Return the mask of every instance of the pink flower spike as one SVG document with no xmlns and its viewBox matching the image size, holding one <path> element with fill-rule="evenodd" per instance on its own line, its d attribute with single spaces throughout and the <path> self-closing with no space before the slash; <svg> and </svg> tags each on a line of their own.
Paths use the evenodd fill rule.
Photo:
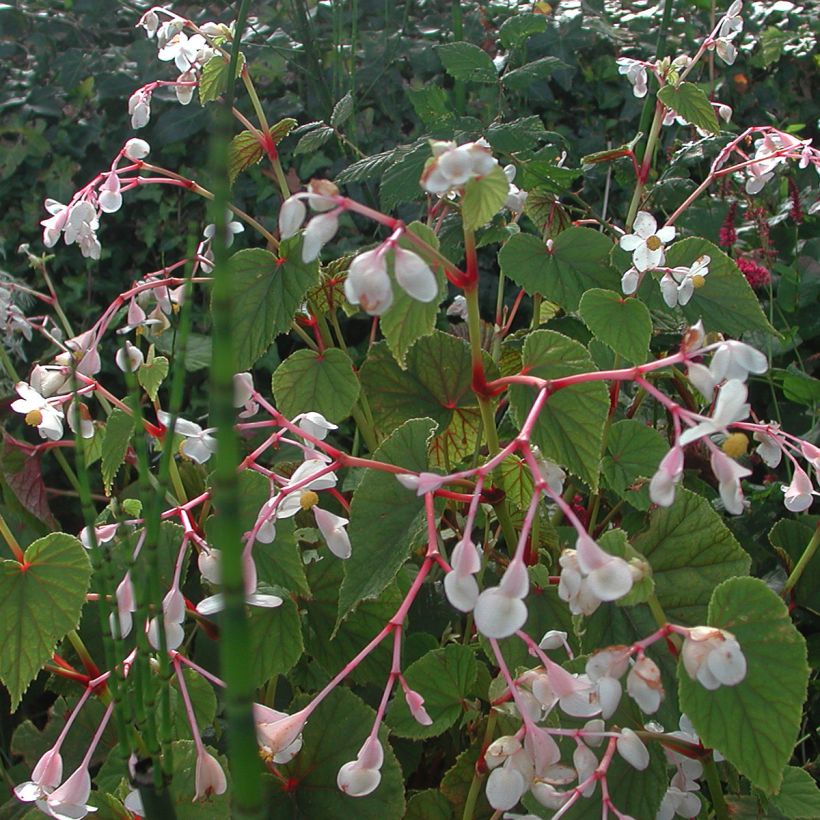
<svg viewBox="0 0 820 820">
<path fill-rule="evenodd" d="M 795 471 L 790 485 L 781 487 L 784 494 L 784 503 L 787 509 L 792 512 L 803 512 L 809 509 L 812 505 L 814 496 L 820 495 L 813 488 L 811 480 L 806 472 L 800 467 L 795 465 Z"/>
<path fill-rule="evenodd" d="M 227 790 L 227 779 L 221 766 L 214 756 L 203 750 L 197 754 L 195 773 L 195 794 L 192 802 L 208 799 L 212 794 L 221 795 Z"/>
</svg>

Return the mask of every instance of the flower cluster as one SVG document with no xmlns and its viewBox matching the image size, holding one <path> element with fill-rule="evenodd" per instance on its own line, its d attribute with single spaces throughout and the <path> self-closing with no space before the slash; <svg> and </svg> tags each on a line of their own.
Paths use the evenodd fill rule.
<svg viewBox="0 0 820 820">
<path fill-rule="evenodd" d="M 454 191 L 462 189 L 466 183 L 473 179 L 485 176 L 499 164 L 493 156 L 489 143 L 482 138 L 477 141 L 460 145 L 453 141 L 431 141 L 433 157 L 426 165 L 420 181 L 423 189 L 429 193 L 442 196 Z"/>
</svg>

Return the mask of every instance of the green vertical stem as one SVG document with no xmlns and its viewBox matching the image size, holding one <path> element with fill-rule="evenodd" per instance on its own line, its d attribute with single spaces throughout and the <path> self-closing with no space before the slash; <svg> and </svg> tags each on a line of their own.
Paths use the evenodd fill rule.
<svg viewBox="0 0 820 820">
<path fill-rule="evenodd" d="M 820 526 L 819 524 L 806 547 L 798 562 L 794 567 L 787 580 L 782 591 L 782 597 L 787 598 L 800 579 L 804 571 L 814 556 L 820 543 Z"/>
<path fill-rule="evenodd" d="M 240 452 L 238 438 L 234 429 L 233 376 L 236 370 L 232 281 L 223 226 L 230 193 L 228 179 L 228 150 L 231 134 L 231 109 L 234 101 L 236 68 L 250 0 L 242 0 L 236 20 L 224 107 L 217 109 L 214 136 L 211 143 L 211 164 L 215 186 L 211 220 L 218 226 L 214 236 L 214 262 L 212 295 L 213 339 L 210 416 L 216 430 L 217 448 L 214 472 L 214 505 L 218 512 L 214 519 L 213 542 L 220 544 L 223 592 L 225 604 L 221 625 L 220 653 L 221 673 L 226 683 L 225 700 L 229 762 L 232 780 L 232 817 L 237 818 L 260 818 L 264 817 L 261 761 L 258 755 L 252 708 L 254 689 L 248 673 L 248 660 L 251 655 L 249 624 L 246 613 L 242 558 L 242 531 L 237 470 Z M 299 2 L 304 14 L 304 3 Z"/>
<path fill-rule="evenodd" d="M 667 53 L 669 39 L 667 35 L 671 20 L 673 5 L 673 0 L 666 0 L 660 25 L 656 47 L 656 56 L 657 60 L 661 60 Z M 652 100 L 652 96 L 648 96 L 644 103 L 639 124 L 639 132 L 646 133 L 652 119 L 653 105 Z M 641 162 L 648 149 L 637 145 L 635 152 L 638 162 Z"/>
<path fill-rule="evenodd" d="M 662 128 L 664 106 L 658 101 L 655 107 L 655 115 L 651 127 L 644 155 L 632 200 L 630 204 L 626 222 L 626 230 L 631 229 L 639 206 L 652 165 L 654 152 Z"/>
<path fill-rule="evenodd" d="M 729 810 L 725 800 L 719 775 L 712 753 L 702 760 L 713 808 L 715 813 L 716 820 L 729 820 L 730 816 Z"/>
<path fill-rule="evenodd" d="M 474 816 L 476 802 L 479 794 L 482 780 L 483 779 L 476 768 L 474 768 L 474 773 L 467 796 L 465 800 L 464 809 L 462 815 L 462 820 L 471 820 Z M 494 732 L 497 715 L 495 709 L 491 708 L 482 742 L 482 753 L 490 743 Z"/>
</svg>

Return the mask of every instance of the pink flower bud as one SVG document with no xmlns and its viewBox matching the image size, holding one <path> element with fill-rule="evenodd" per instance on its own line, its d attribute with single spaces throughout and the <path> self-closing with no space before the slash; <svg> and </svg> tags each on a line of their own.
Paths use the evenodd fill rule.
<svg viewBox="0 0 820 820">
<path fill-rule="evenodd" d="M 292 196 L 284 201 L 280 209 L 279 218 L 279 227 L 280 235 L 283 240 L 291 237 L 297 233 L 305 219 L 306 213 L 306 209 L 304 203 L 297 197 Z"/>
<path fill-rule="evenodd" d="M 208 799 L 213 794 L 222 795 L 227 790 L 227 782 L 225 774 L 220 764 L 214 756 L 202 750 L 197 756 L 195 771 L 195 794 L 192 802 Z"/>
<path fill-rule="evenodd" d="M 273 754 L 277 754 L 291 745 L 299 736 L 308 717 L 308 713 L 304 709 L 291 715 L 274 710 L 257 703 L 253 707 L 253 711 L 257 737 L 259 744 L 270 749 Z"/>
<path fill-rule="evenodd" d="M 630 671 L 627 677 L 627 692 L 633 698 L 644 713 L 653 715 L 658 709 L 665 693 L 662 684 L 660 670 L 655 662 L 648 657 L 644 656 L 637 661 Z"/>
<path fill-rule="evenodd" d="M 784 503 L 787 509 L 792 512 L 802 512 L 808 510 L 812 505 L 814 496 L 819 495 L 813 488 L 811 480 L 806 472 L 800 466 L 795 465 L 793 477 L 790 485 L 781 487 L 784 494 Z"/>
<path fill-rule="evenodd" d="M 417 692 L 410 689 L 405 689 L 405 695 L 406 703 L 413 717 L 420 725 L 427 726 L 432 725 L 432 720 L 424 707 L 424 698 Z"/>
</svg>

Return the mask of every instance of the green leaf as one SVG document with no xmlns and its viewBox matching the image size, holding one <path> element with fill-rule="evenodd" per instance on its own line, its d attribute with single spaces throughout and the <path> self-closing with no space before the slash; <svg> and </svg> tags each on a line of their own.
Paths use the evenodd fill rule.
<svg viewBox="0 0 820 820">
<path fill-rule="evenodd" d="M 230 817 L 230 772 L 227 760 L 214 749 L 206 745 L 204 749 L 218 759 L 229 783 L 227 790 L 223 795 L 211 795 L 204 804 L 192 802 L 196 791 L 195 780 L 197 754 L 194 741 L 180 740 L 171 743 L 173 766 L 173 774 L 169 788 L 170 796 L 177 820 L 200 820 L 204 817 Z"/>
<path fill-rule="evenodd" d="M 354 547 L 351 556 L 344 564 L 345 576 L 340 592 L 337 625 L 364 599 L 375 598 L 394 578 L 425 528 L 424 500 L 402 486 L 395 478 L 374 470 L 366 474 L 353 495 L 350 507 L 349 536 Z M 427 445 L 436 423 L 429 418 L 418 418 L 400 425 L 371 456 L 374 460 L 395 465 L 416 472 L 427 470 Z"/>
<path fill-rule="evenodd" d="M 297 607 L 293 600 L 285 597 L 283 605 L 273 608 L 251 607 L 249 621 L 249 651 L 245 671 L 252 687 L 259 687 L 275 676 L 286 674 L 294 666 L 301 656 L 304 649 L 300 619 Z"/>
<path fill-rule="evenodd" d="M 275 780 L 270 816 L 280 818 L 338 818 L 354 817 L 358 820 L 383 820 L 403 817 L 405 806 L 402 770 L 388 742 L 386 727 L 380 729 L 379 736 L 384 752 L 384 762 L 381 768 L 381 780 L 378 789 L 364 797 L 352 798 L 341 792 L 336 783 L 338 772 L 342 765 L 355 759 L 373 724 L 376 713 L 347 688 L 339 687 L 332 691 L 309 718 L 303 732 L 303 747 L 290 764 L 278 768 L 285 777 Z M 293 712 L 307 703 L 306 696 L 293 704 L 289 711 Z"/>
<path fill-rule="evenodd" d="M 500 165 L 496 165 L 489 173 L 480 178 L 472 178 L 464 185 L 464 194 L 462 200 L 462 217 L 465 228 L 473 230 L 487 223 L 501 208 L 504 204 L 508 195 L 509 183 Z"/>
<path fill-rule="evenodd" d="M 534 82 L 546 80 L 557 70 L 567 65 L 555 56 L 547 56 L 526 64 L 503 75 L 502 80 L 505 86 L 519 92 L 525 92 Z"/>
<path fill-rule="evenodd" d="M 319 124 L 318 127 L 314 128 L 301 136 L 293 152 L 295 156 L 312 153 L 316 151 L 320 148 L 334 136 L 335 132 L 333 128 L 323 124 Z"/>
<path fill-rule="evenodd" d="M 507 122 L 497 122 L 490 125 L 485 132 L 485 137 L 495 151 L 506 153 L 513 153 L 533 148 L 539 142 L 548 136 L 540 117 L 536 115 L 532 115 Z"/>
<path fill-rule="evenodd" d="M 400 367 L 406 367 L 407 352 L 418 339 L 433 333 L 438 312 L 438 305 L 445 291 L 445 278 L 440 266 L 435 266 L 434 273 L 439 285 L 439 297 L 429 302 L 421 302 L 411 297 L 400 287 L 394 289 L 394 303 L 381 318 L 380 327 L 388 346 Z M 434 248 L 438 248 L 438 239 L 434 232 L 422 223 L 414 222 L 407 229 L 420 236 Z M 399 245 L 404 248 L 414 251 L 414 247 L 405 239 L 401 239 Z"/>
<path fill-rule="evenodd" d="M 660 89 L 657 96 L 662 103 L 691 124 L 713 134 L 718 134 L 720 130 L 716 114 L 713 107 L 705 93 L 693 83 L 683 82 L 678 86 L 666 85 Z"/>
<path fill-rule="evenodd" d="M 287 331 L 308 289 L 318 283 L 318 262 L 303 263 L 301 259 L 302 236 L 296 236 L 281 242 L 278 257 L 268 251 L 260 249 L 248 249 L 239 251 L 230 258 L 230 265 L 233 294 L 235 354 L 237 371 L 248 370 L 268 348 L 276 336 Z"/>
<path fill-rule="evenodd" d="M 431 128 L 441 128 L 451 124 L 455 117 L 453 107 L 448 94 L 443 88 L 434 84 L 429 84 L 419 88 L 407 88 L 407 95 L 416 113 L 425 125 Z"/>
<path fill-rule="evenodd" d="M 770 804 L 790 820 L 809 820 L 820 817 L 820 789 L 811 774 L 803 769 L 788 765 L 783 772 L 783 779 L 779 793 L 770 798 Z"/>
<path fill-rule="evenodd" d="M 22 696 L 42 666 L 50 657 L 58 641 L 78 625 L 91 574 L 91 567 L 86 551 L 76 537 L 60 532 L 54 532 L 33 542 L 25 551 L 23 564 L 10 560 L 0 561 L 0 679 L 9 691 L 12 710 L 16 709 Z"/>
<path fill-rule="evenodd" d="M 456 811 L 457 816 L 461 816 L 474 779 L 479 758 L 484 756 L 480 741 L 476 743 L 463 751 L 458 755 L 455 762 L 447 771 L 442 779 L 440 787 L 441 791 Z M 479 788 L 479 792 L 472 815 L 470 820 L 489 820 L 494 813 L 487 800 L 485 788 Z"/>
<path fill-rule="evenodd" d="M 222 55 L 214 55 L 205 65 L 202 69 L 199 84 L 199 97 L 201 105 L 217 99 L 226 89 L 229 69 L 229 62 Z M 240 54 L 236 69 L 236 77 L 240 76 L 244 63 L 244 55 Z"/>
<path fill-rule="evenodd" d="M 495 477 L 500 487 L 504 492 L 508 501 L 518 508 L 523 509 L 529 506 L 532 498 L 533 478 L 525 460 L 520 457 L 514 455 L 506 458 L 497 469 Z"/>
<path fill-rule="evenodd" d="M 192 669 L 182 667 L 182 673 L 194 713 L 196 719 L 196 723 L 201 731 L 212 725 L 216 714 L 217 703 L 213 685 Z M 171 680 L 171 704 L 175 737 L 182 739 L 192 739 L 191 727 L 184 700 L 179 692 L 179 683 L 175 674 Z"/>
<path fill-rule="evenodd" d="M 394 163 L 384 171 L 379 191 L 380 204 L 383 211 L 391 211 L 400 203 L 420 199 L 423 193 L 419 181 L 425 165 L 432 155 L 428 141 L 422 141 L 410 147 L 401 147 L 394 152 Z"/>
<path fill-rule="evenodd" d="M 110 415 L 106 424 L 102 445 L 101 471 L 105 492 L 110 495 L 112 484 L 124 460 L 135 425 L 133 416 L 116 407 Z"/>
<path fill-rule="evenodd" d="M 707 690 L 688 676 L 681 661 L 679 665 L 679 693 L 681 708 L 690 719 L 703 744 L 716 749 L 757 787 L 768 793 L 775 793 L 781 786 L 784 768 L 791 758 L 801 725 L 802 707 L 805 701 L 808 677 L 805 640 L 792 624 L 786 605 L 762 580 L 751 578 L 731 578 L 716 588 L 709 604 L 708 625 L 729 631 L 739 642 L 747 663 L 746 678 L 735 686 L 722 686 L 713 691 Z"/>
<path fill-rule="evenodd" d="M 534 34 L 544 32 L 547 27 L 547 19 L 545 15 L 520 13 L 513 16 L 504 21 L 498 32 L 500 41 L 506 50 L 522 44 L 528 38 Z"/>
<path fill-rule="evenodd" d="M 290 134 L 298 124 L 296 119 L 288 117 L 280 120 L 270 127 L 270 136 L 275 145 L 277 144 Z"/>
<path fill-rule="evenodd" d="M 264 149 L 258 137 L 247 129 L 233 137 L 229 146 L 228 165 L 228 173 L 230 184 L 234 182 L 239 173 L 251 166 L 258 163 L 264 154 Z"/>
<path fill-rule="evenodd" d="M 816 517 L 802 515 L 797 518 L 783 518 L 774 525 L 769 533 L 769 539 L 785 566 L 786 572 L 790 573 L 803 554 L 814 533 L 816 527 L 820 521 Z M 816 614 L 820 614 L 820 586 L 816 581 L 820 572 L 820 554 L 815 553 L 805 568 L 792 593 L 794 600 L 798 605 L 809 609 Z"/>
<path fill-rule="evenodd" d="M 624 419 L 611 426 L 607 440 L 607 448 L 602 467 L 607 486 L 635 508 L 641 510 L 648 510 L 651 503 L 648 488 L 648 480 L 656 471 L 661 460 L 669 448 L 662 436 L 653 428 L 635 419 Z M 636 486 L 640 478 L 647 479 Z"/>
<path fill-rule="evenodd" d="M 400 368 L 383 342 L 372 346 L 360 371 L 360 378 L 379 430 L 386 432 L 393 430 L 405 421 L 414 418 L 429 417 L 438 423 L 442 431 L 451 422 L 454 408 L 477 406 L 477 401 L 471 389 L 472 372 L 468 345 L 462 340 L 441 331 L 434 331 L 431 335 L 420 338 L 410 349 L 406 358 L 406 371 Z"/>
<path fill-rule="evenodd" d="M 633 547 L 646 557 L 652 566 L 656 595 L 667 616 L 672 622 L 687 625 L 703 624 L 707 605 L 716 586 L 728 577 L 748 574 L 751 562 L 748 555 L 741 547 L 707 499 L 678 486 L 674 503 L 669 508 L 658 508 L 651 513 L 648 529 L 633 541 Z"/>
<path fill-rule="evenodd" d="M 327 348 L 322 353 L 307 349 L 298 350 L 285 359 L 275 372 L 272 379 L 272 388 L 278 409 L 290 418 L 298 414 L 312 411 L 322 413 L 331 423 L 338 423 L 348 417 L 359 395 L 360 387 L 351 359 L 345 352 L 337 348 Z"/>
<path fill-rule="evenodd" d="M 137 371 L 137 379 L 152 401 L 156 401 L 159 388 L 169 372 L 169 360 L 163 356 L 156 356 L 143 363 Z"/>
<path fill-rule="evenodd" d="M 475 453 L 481 429 L 481 416 L 479 408 L 455 408 L 451 420 L 445 429 L 432 438 L 428 451 L 430 466 L 439 468 L 444 471 L 448 471 L 463 459 Z"/>
<path fill-rule="evenodd" d="M 365 157 L 351 164 L 335 177 L 335 182 L 339 185 L 354 182 L 363 182 L 381 177 L 386 169 L 392 164 L 397 149 L 391 149 L 371 156 Z"/>
<path fill-rule="evenodd" d="M 418 739 L 438 736 L 458 722 L 465 710 L 464 703 L 471 692 L 477 676 L 477 664 L 472 650 L 460 644 L 450 644 L 445 647 L 428 653 L 407 667 L 404 673 L 408 686 L 424 697 L 424 707 L 432 720 L 432 724 L 424 726 L 417 722 L 410 712 L 402 690 L 397 691 L 389 709 L 386 720 L 394 734 L 404 737 Z"/>
<path fill-rule="evenodd" d="M 690 302 L 682 308 L 683 314 L 692 325 L 702 318 L 706 332 L 719 331 L 738 337 L 749 330 L 764 330 L 772 333 L 776 332 L 765 317 L 757 297 L 734 261 L 713 244 L 701 238 L 691 237 L 676 242 L 666 250 L 666 266 L 689 266 L 702 255 L 710 256 L 709 272 L 702 287 L 695 290 Z M 658 306 L 663 304 L 656 284 L 652 283 Z"/>
<path fill-rule="evenodd" d="M 414 795 L 408 800 L 407 807 L 403 820 L 454 820 L 453 808 L 446 798 L 440 792 L 433 789 L 427 789 Z"/>
<path fill-rule="evenodd" d="M 598 485 L 603 431 L 609 408 L 608 392 L 602 382 L 587 382 L 562 389 L 551 395 L 545 404 L 534 425 L 532 439 L 546 457 L 567 468 L 596 491 Z M 586 348 L 579 343 L 554 331 L 538 330 L 528 335 L 523 348 L 523 365 L 527 374 L 547 379 L 552 379 L 596 370 Z M 534 388 L 514 384 L 510 390 L 510 406 L 518 426 L 522 425 L 538 392 Z"/>
<path fill-rule="evenodd" d="M 497 73 L 492 60 L 488 54 L 476 45 L 466 42 L 456 42 L 435 47 L 446 72 L 455 79 L 464 82 L 488 83 L 492 84 L 497 81 Z"/>
<path fill-rule="evenodd" d="M 354 100 L 352 95 L 349 90 L 335 105 L 331 114 L 330 121 L 330 125 L 337 128 L 343 125 L 352 115 L 354 111 Z"/>
<path fill-rule="evenodd" d="M 632 363 L 641 364 L 646 361 L 652 330 L 652 321 L 649 311 L 643 303 L 634 298 L 627 298 L 613 291 L 594 288 L 587 291 L 581 299 L 579 308 L 581 317 L 589 329 L 596 337 Z"/>
<path fill-rule="evenodd" d="M 527 291 L 531 295 L 538 294 L 569 311 L 577 310 L 581 296 L 590 288 L 601 287 L 615 290 L 619 289 L 619 277 L 609 262 L 609 255 L 613 246 L 610 240 L 602 233 L 584 227 L 572 227 L 558 235 L 550 252 L 544 242 L 538 237 L 528 234 L 520 234 L 511 238 L 499 252 L 499 262 L 505 275 Z"/>
<path fill-rule="evenodd" d="M 329 676 L 336 674 L 375 637 L 401 604 L 402 596 L 396 583 L 390 583 L 377 599 L 362 601 L 355 611 L 347 617 L 343 623 L 334 629 L 344 571 L 343 563 L 329 553 L 327 549 L 321 549 L 321 560 L 312 562 L 306 568 L 312 596 L 301 604 L 306 614 L 305 635 L 306 651 Z M 389 672 L 391 660 L 391 642 L 385 640 L 350 673 L 352 680 L 360 684 L 370 684 L 382 687 Z"/>
</svg>

